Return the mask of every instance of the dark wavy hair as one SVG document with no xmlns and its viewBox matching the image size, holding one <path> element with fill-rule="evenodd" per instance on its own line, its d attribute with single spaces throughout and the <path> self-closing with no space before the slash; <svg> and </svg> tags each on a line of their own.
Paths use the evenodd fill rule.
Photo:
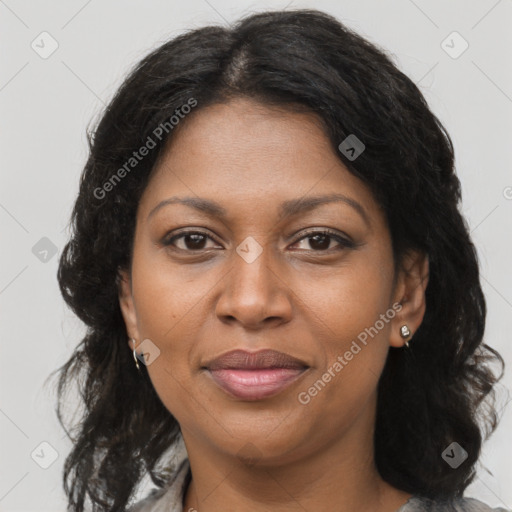
<svg viewBox="0 0 512 512">
<path fill-rule="evenodd" d="M 207 106 L 242 96 L 269 106 L 310 112 L 320 120 L 333 149 L 347 169 L 369 187 L 385 213 L 390 230 L 396 269 L 408 249 L 418 249 L 428 254 L 430 264 L 425 316 L 408 350 L 390 348 L 379 383 L 374 445 L 376 464 L 381 477 L 395 488 L 434 499 L 459 498 L 473 478 L 482 443 L 495 429 L 498 421 L 494 386 L 503 374 L 504 363 L 499 353 L 483 342 L 486 305 L 480 282 L 477 254 L 458 206 L 461 199 L 460 183 L 455 173 L 453 143 L 439 120 L 430 110 L 418 87 L 394 65 L 391 57 L 329 15 L 315 10 L 262 12 L 243 18 L 229 28 L 210 26 L 189 31 L 156 48 L 134 68 L 113 97 L 94 130 L 88 129 L 89 155 L 80 180 L 79 192 L 71 217 L 71 234 L 59 260 L 58 279 L 63 299 L 87 327 L 86 335 L 59 371 L 57 416 L 74 445 L 65 462 L 63 484 L 72 511 L 83 511 L 87 498 L 98 511 L 121 511 L 132 500 L 145 475 L 158 487 L 164 487 L 176 470 L 162 462 L 179 440 L 180 426 L 158 397 L 143 364 L 140 377 L 127 344 L 127 334 L 118 299 L 119 269 L 130 269 L 138 202 L 164 146 L 176 130 L 168 130 L 152 151 L 106 193 L 97 193 L 142 145 L 192 98 L 198 102 L 192 116 Z M 62 415 L 64 392 L 77 384 L 84 409 L 71 434 Z M 468 459 L 454 470 L 441 457 L 443 450 L 455 440 L 468 452 Z M 365 151 L 353 162 L 338 150 L 339 143 L 353 133 L 365 144 Z"/>
</svg>

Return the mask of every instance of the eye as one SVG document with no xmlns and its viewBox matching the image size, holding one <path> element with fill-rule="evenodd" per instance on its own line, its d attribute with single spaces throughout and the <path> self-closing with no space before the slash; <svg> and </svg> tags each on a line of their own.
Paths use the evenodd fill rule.
<svg viewBox="0 0 512 512">
<path fill-rule="evenodd" d="M 164 239 L 162 243 L 167 246 L 172 246 L 177 249 L 190 252 L 193 251 L 199 251 L 209 248 L 205 246 L 206 241 L 209 239 L 215 242 L 207 233 L 199 231 L 185 231 L 168 238 Z M 181 247 L 180 247 L 175 243 L 178 241 L 182 242 Z"/>
<path fill-rule="evenodd" d="M 340 250 L 344 248 L 353 248 L 357 245 L 355 243 L 341 236 L 336 232 L 329 230 L 320 230 L 316 231 L 311 231 L 294 243 L 294 245 L 303 242 L 310 245 L 310 249 L 306 248 L 306 249 L 314 252 L 326 252 L 332 249 L 331 244 L 333 240 L 338 243 L 338 248 L 334 247 L 334 250 Z"/>
<path fill-rule="evenodd" d="M 355 243 L 343 237 L 335 231 L 325 230 L 309 231 L 292 245 L 303 243 L 309 243 L 309 248 L 303 248 L 312 252 L 327 252 L 333 250 L 337 251 L 346 248 L 352 248 L 357 247 Z M 183 231 L 170 237 L 165 238 L 162 242 L 165 246 L 185 252 L 203 251 L 209 249 L 206 244 L 208 240 L 217 243 L 210 235 L 205 232 L 195 230 L 193 231 Z M 337 243 L 339 247 L 330 247 L 333 241 Z M 216 247 L 210 247 L 211 250 Z"/>
</svg>

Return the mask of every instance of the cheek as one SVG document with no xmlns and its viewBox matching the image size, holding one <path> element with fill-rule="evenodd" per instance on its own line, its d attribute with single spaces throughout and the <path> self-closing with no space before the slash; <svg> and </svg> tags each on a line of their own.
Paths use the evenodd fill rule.
<svg viewBox="0 0 512 512">
<path fill-rule="evenodd" d="M 176 339 L 180 331 L 186 330 L 190 334 L 194 327 L 199 325 L 198 312 L 201 308 L 201 300 L 205 299 L 211 286 L 208 279 L 208 273 L 198 267 L 189 264 L 184 270 L 165 256 L 165 249 L 156 250 L 150 247 L 146 250 L 142 249 L 135 253 L 132 268 L 133 290 L 136 305 L 138 326 L 142 336 L 168 343 L 166 340 Z"/>
<path fill-rule="evenodd" d="M 320 320 L 319 338 L 321 342 L 321 349 L 325 355 L 321 364 L 306 384 L 315 386 L 309 394 L 321 394 L 323 398 L 311 400 L 335 411 L 341 408 L 358 407 L 357 403 L 361 398 L 372 394 L 384 366 L 389 346 L 390 323 L 396 312 L 388 306 L 392 283 L 391 266 L 383 267 L 377 259 L 361 258 L 357 264 L 333 274 L 328 281 L 324 280 L 315 291 L 309 293 L 308 306 Z M 312 284 L 310 291 L 315 289 Z"/>
<path fill-rule="evenodd" d="M 327 346 L 333 351 L 343 348 L 347 342 L 355 339 L 367 329 L 371 328 L 388 309 L 392 283 L 392 274 L 389 265 L 385 266 L 373 255 L 369 253 L 353 259 L 354 264 L 340 269 L 333 269 L 328 278 L 324 278 L 319 281 L 310 280 L 302 290 L 301 295 L 309 309 L 311 309 L 325 326 L 325 331 L 331 339 Z M 378 323 L 379 331 L 384 331 L 388 330 L 388 324 Z"/>
<path fill-rule="evenodd" d="M 201 324 L 197 317 L 200 298 L 197 297 L 192 284 L 183 283 L 178 274 L 170 272 L 161 266 L 142 265 L 134 266 L 132 275 L 133 283 L 133 291 L 137 314 L 137 322 L 141 340 L 149 339 L 157 347 L 158 357 L 146 368 L 155 391 L 164 405 L 179 422 L 185 417 L 196 414 L 191 408 L 195 403 L 190 400 L 183 400 L 191 394 L 189 384 L 192 345 L 188 341 L 194 338 L 195 332 Z"/>
</svg>

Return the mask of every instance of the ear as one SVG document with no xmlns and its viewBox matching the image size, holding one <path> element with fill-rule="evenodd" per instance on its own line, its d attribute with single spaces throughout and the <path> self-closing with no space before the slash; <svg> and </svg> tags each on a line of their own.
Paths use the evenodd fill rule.
<svg viewBox="0 0 512 512">
<path fill-rule="evenodd" d="M 136 312 L 132 293 L 131 278 L 129 272 L 124 269 L 118 269 L 118 294 L 120 307 L 125 323 L 127 335 L 129 339 L 127 341 L 132 351 L 134 347 L 131 341 L 131 338 L 136 339 L 135 346 L 140 342 Z"/>
<path fill-rule="evenodd" d="M 410 341 L 422 323 L 426 308 L 426 302 L 425 291 L 427 287 L 429 276 L 429 262 L 428 255 L 421 251 L 408 251 L 404 256 L 402 260 L 396 285 L 393 304 L 396 302 L 400 303 L 402 307 L 391 321 L 390 345 L 394 347 L 402 347 L 406 341 Z M 400 333 L 400 329 L 402 325 L 407 325 L 411 334 L 408 338 L 403 338 Z"/>
</svg>

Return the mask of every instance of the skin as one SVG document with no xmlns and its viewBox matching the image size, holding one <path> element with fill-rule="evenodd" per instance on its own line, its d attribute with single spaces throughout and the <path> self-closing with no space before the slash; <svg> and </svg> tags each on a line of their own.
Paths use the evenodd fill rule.
<svg viewBox="0 0 512 512">
<path fill-rule="evenodd" d="M 400 326 L 406 323 L 413 334 L 420 327 L 425 311 L 425 291 L 428 280 L 428 257 L 412 250 L 395 277 L 390 235 L 385 216 L 368 188 L 343 166 L 314 115 L 270 108 L 249 99 L 239 99 L 195 111 L 178 127 L 139 202 L 131 272 L 122 271 L 119 298 L 128 336 L 139 343 L 148 338 L 161 352 L 146 368 L 159 397 L 180 425 L 194 476 L 184 498 L 184 510 L 213 511 L 395 511 L 411 496 L 383 481 L 375 468 L 372 443 L 375 418 L 377 384 L 390 347 L 403 347 Z M 310 367 L 296 382 L 274 397 L 250 403 L 227 395 L 200 367 L 204 362 L 236 348 L 253 351 L 269 347 L 302 359 Z M 299 403 L 298 392 L 307 391 L 351 344 L 397 302 L 403 306 L 350 362 L 306 405 Z M 333 202 L 281 219 L 278 209 L 282 201 L 332 193 L 342 194 L 360 203 L 367 215 L 368 225 L 357 211 L 345 202 Z M 173 196 L 203 197 L 217 202 L 228 212 L 224 220 L 182 204 L 169 204 L 148 215 L 162 201 Z M 306 227 L 320 232 L 328 228 L 358 244 L 355 248 L 343 247 L 335 238 L 316 240 L 304 237 Z M 248 264 L 235 250 L 249 236 L 263 248 L 258 258 Z M 183 236 L 167 247 L 162 241 L 184 228 L 206 232 L 200 243 Z"/>
</svg>

